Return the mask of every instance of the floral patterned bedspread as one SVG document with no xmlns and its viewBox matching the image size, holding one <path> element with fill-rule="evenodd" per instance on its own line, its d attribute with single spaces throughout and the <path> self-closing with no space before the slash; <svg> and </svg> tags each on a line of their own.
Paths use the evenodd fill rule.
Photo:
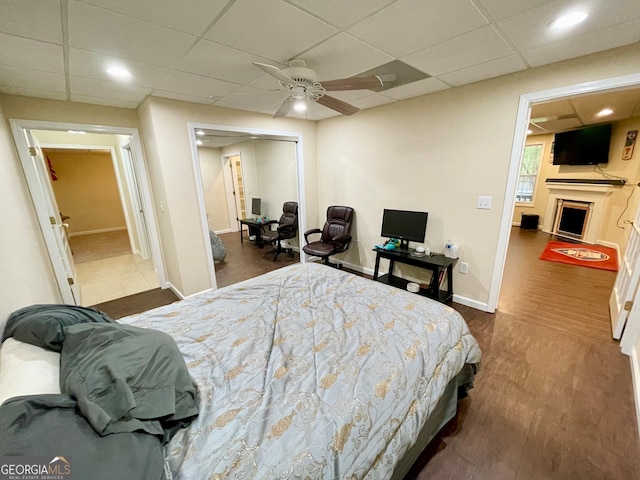
<svg viewBox="0 0 640 480">
<path fill-rule="evenodd" d="M 413 443 L 446 386 L 466 363 L 480 363 L 480 350 L 462 317 L 452 308 L 411 293 L 315 263 L 299 263 L 235 285 L 120 320 L 120 322 L 161 330 L 173 336 L 185 358 L 190 372 L 198 388 L 199 416 L 188 429 L 180 431 L 168 446 L 168 460 L 174 479 L 279 479 L 300 478 L 323 479 L 389 479 L 397 462 Z"/>
</svg>

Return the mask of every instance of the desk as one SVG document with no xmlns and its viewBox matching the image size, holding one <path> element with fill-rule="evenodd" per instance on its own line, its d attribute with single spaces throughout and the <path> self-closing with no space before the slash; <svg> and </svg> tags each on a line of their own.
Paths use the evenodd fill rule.
<svg viewBox="0 0 640 480">
<path fill-rule="evenodd" d="M 408 252 L 402 251 L 386 250 L 375 247 L 374 250 L 376 253 L 376 259 L 373 279 L 402 289 L 406 289 L 406 285 L 411 281 L 394 275 L 393 274 L 394 267 L 396 262 L 410 265 L 432 271 L 431 280 L 427 286 L 421 285 L 419 294 L 429 297 L 444 303 L 451 302 L 453 295 L 453 267 L 456 263 L 457 259 L 445 257 L 443 254 L 433 254 L 422 256 L 413 256 Z M 380 260 L 382 258 L 390 260 L 389 273 L 378 278 Z"/>
<path fill-rule="evenodd" d="M 268 225 L 273 222 L 265 221 L 257 221 L 253 219 L 239 219 L 240 227 L 240 233 L 241 243 L 243 243 L 243 225 L 246 225 L 248 227 L 249 235 L 256 235 L 256 244 L 259 248 L 263 248 L 262 235 L 262 226 Z"/>
</svg>

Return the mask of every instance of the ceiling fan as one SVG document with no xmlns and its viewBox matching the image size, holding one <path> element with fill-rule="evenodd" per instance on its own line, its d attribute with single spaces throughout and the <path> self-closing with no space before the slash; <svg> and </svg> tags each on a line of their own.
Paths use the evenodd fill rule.
<svg viewBox="0 0 640 480">
<path fill-rule="evenodd" d="M 326 94 L 325 92 L 368 89 L 376 90 L 382 87 L 385 81 L 393 81 L 393 78 L 383 78 L 383 76 L 374 75 L 365 77 L 353 77 L 319 82 L 315 72 L 306 66 L 306 62 L 301 59 L 294 59 L 288 62 L 288 67 L 283 69 L 270 65 L 254 61 L 253 64 L 278 80 L 283 90 L 289 93 L 274 115 L 274 118 L 285 116 L 294 108 L 306 106 L 306 99 L 311 100 L 345 115 L 351 115 L 357 112 L 359 108 Z M 392 74 L 384 77 L 394 77 Z"/>
</svg>

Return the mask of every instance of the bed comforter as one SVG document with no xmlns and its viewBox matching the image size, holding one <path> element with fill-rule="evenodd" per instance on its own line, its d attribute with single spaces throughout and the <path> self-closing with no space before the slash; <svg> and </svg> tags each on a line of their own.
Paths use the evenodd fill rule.
<svg viewBox="0 0 640 480">
<path fill-rule="evenodd" d="M 428 299 L 322 265 L 309 263 L 287 267 L 236 285 L 203 294 L 145 313 L 119 320 L 123 323 L 162 330 L 175 338 L 198 389 L 199 415 L 189 429 L 178 432 L 166 449 L 174 479 L 270 478 L 355 479 L 389 479 L 397 462 L 414 442 L 447 384 L 467 364 L 480 364 L 480 350 L 462 317 L 452 308 Z"/>
<path fill-rule="evenodd" d="M 163 447 L 180 428 L 188 426 L 197 414 L 196 390 L 181 354 L 172 338 L 159 331 L 114 323 L 104 315 L 91 309 L 58 305 L 37 305 L 16 311 L 8 320 L 4 336 L 60 352 L 60 394 L 34 395 L 11 398 L 0 406 L 0 456 L 39 455 L 63 456 L 74 460 L 71 465 L 73 478 L 92 479 L 132 478 L 150 480 L 165 479 L 165 467 Z"/>
</svg>

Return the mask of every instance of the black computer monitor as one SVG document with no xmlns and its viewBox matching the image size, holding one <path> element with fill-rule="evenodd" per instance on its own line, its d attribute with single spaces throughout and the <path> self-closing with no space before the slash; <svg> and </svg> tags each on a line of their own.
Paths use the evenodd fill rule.
<svg viewBox="0 0 640 480">
<path fill-rule="evenodd" d="M 261 199 L 259 198 L 252 198 L 251 213 L 254 215 L 260 216 L 261 214 Z"/>
<path fill-rule="evenodd" d="M 381 235 L 382 237 L 393 238 L 401 240 L 401 248 L 408 248 L 409 241 L 423 243 L 425 238 L 428 214 L 427 212 L 408 211 L 402 210 L 384 209 L 383 213 Z"/>
</svg>

